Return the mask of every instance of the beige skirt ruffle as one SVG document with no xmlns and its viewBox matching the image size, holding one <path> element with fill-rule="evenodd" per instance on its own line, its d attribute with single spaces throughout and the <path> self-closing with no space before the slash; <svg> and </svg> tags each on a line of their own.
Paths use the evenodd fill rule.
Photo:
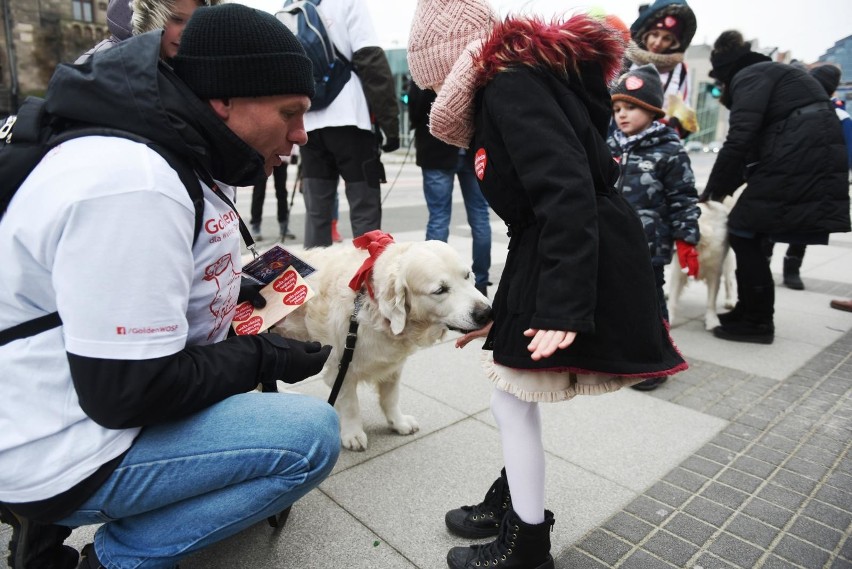
<svg viewBox="0 0 852 569">
<path fill-rule="evenodd" d="M 529 370 L 510 368 L 493 362 L 492 351 L 483 350 L 481 357 L 482 366 L 488 378 L 496 388 L 511 394 L 524 401 L 531 402 L 551 402 L 566 401 L 578 395 L 599 395 L 612 392 L 644 381 L 648 378 L 625 377 L 599 374 L 578 374 L 566 371 Z"/>
</svg>

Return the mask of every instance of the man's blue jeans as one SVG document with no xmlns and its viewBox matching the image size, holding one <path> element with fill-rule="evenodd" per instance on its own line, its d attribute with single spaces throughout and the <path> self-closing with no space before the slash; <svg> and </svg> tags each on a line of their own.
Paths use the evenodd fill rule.
<svg viewBox="0 0 852 569">
<path fill-rule="evenodd" d="M 180 558 L 234 534 L 285 509 L 318 485 L 334 468 L 340 449 L 338 418 L 333 408 L 324 401 L 306 395 L 253 392 L 234 396 L 184 419 L 143 429 L 119 467 L 99 490 L 72 515 L 57 523 L 71 527 L 102 523 L 94 538 L 96 554 L 103 565 L 110 569 L 173 568 Z"/>
<path fill-rule="evenodd" d="M 422 169 L 424 194 L 429 213 L 426 231 L 426 240 L 448 241 L 451 215 L 454 177 L 458 177 L 468 221 L 472 234 L 472 269 L 477 285 L 487 285 L 491 260 L 491 233 L 488 203 L 482 194 L 475 176 L 472 163 L 463 153 L 459 155 L 456 169 Z"/>
</svg>

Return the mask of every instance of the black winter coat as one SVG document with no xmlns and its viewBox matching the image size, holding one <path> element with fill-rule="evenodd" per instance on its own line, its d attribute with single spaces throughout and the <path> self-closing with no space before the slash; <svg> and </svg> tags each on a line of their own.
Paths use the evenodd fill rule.
<svg viewBox="0 0 852 569">
<path fill-rule="evenodd" d="M 824 90 L 808 73 L 791 66 L 774 62 L 762 62 L 744 67 L 734 74 L 727 88 L 731 103 L 730 130 L 713 168 L 704 193 L 709 199 L 720 200 L 733 193 L 745 180 L 748 184 L 730 215 L 730 228 L 768 234 L 819 234 L 850 231 L 846 151 L 841 126 Z"/>
<path fill-rule="evenodd" d="M 610 115 L 608 92 L 599 66 L 584 63 L 582 86 L 579 76 L 561 77 L 543 68 L 513 67 L 496 75 L 477 94 L 475 113 L 475 134 L 471 145 L 481 189 L 495 212 L 508 224 L 511 236 L 507 261 L 493 304 L 495 321 L 484 348 L 493 350 L 496 363 L 515 368 L 554 369 L 626 375 L 651 376 L 674 372 L 687 366 L 671 342 L 658 305 L 655 283 L 642 225 L 632 207 L 615 189 L 618 171 L 604 139 Z M 578 336 L 570 347 L 538 361 L 531 360 L 523 332 L 529 328 L 576 331 Z"/>
</svg>

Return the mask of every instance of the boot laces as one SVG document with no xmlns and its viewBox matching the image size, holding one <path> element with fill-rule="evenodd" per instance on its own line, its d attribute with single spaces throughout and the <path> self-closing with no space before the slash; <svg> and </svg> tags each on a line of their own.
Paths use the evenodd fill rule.
<svg viewBox="0 0 852 569">
<path fill-rule="evenodd" d="M 471 520 L 476 521 L 481 518 L 493 517 L 499 520 L 503 513 L 508 510 L 509 504 L 509 488 L 502 477 L 493 483 L 482 502 L 478 504 L 470 506 L 462 506 L 462 510 L 472 512 Z"/>
<path fill-rule="evenodd" d="M 480 567 L 499 567 L 499 565 L 507 561 L 514 551 L 515 541 L 518 537 L 519 525 L 505 521 L 501 524 L 499 533 L 495 541 L 478 546 L 471 547 L 475 555 L 469 562 L 467 566 Z"/>
</svg>

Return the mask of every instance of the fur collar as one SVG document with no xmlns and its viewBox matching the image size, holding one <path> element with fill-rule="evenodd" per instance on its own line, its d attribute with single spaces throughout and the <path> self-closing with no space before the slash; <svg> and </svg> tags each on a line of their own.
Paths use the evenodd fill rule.
<svg viewBox="0 0 852 569">
<path fill-rule="evenodd" d="M 484 85 L 496 74 L 512 66 L 546 67 L 560 75 L 579 74 L 579 63 L 594 61 L 600 65 L 608 82 L 615 79 L 620 68 L 624 47 L 620 34 L 587 15 L 576 15 L 563 22 L 555 21 L 548 23 L 534 17 L 526 19 L 507 19 L 495 26 L 475 61 L 478 86 Z"/>
</svg>

